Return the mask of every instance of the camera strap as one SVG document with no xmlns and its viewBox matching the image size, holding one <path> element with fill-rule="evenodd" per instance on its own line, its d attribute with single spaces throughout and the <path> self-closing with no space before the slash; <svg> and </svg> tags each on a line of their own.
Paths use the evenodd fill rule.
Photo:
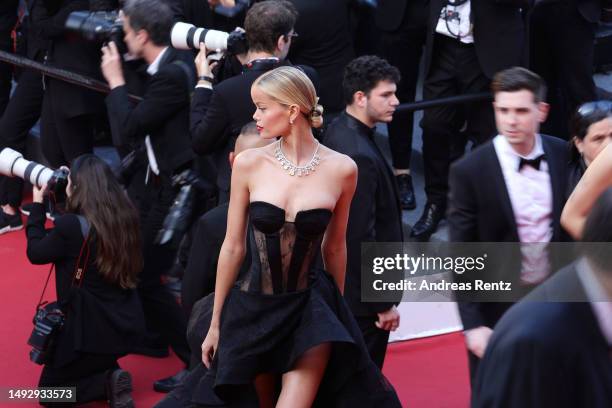
<svg viewBox="0 0 612 408">
<path fill-rule="evenodd" d="M 76 286 L 81 287 L 89 258 L 90 252 L 89 247 L 90 229 L 88 221 L 83 216 L 77 215 L 80 225 L 81 233 L 85 238 L 81 247 L 77 261 L 75 265 L 75 269 L 73 274 L 72 287 Z M 37 311 L 43 306 L 49 302 L 43 300 L 44 294 L 48 285 L 49 280 L 55 266 L 52 262 L 47 278 L 36 307 Z M 82 256 L 85 252 L 85 257 Z"/>
<path fill-rule="evenodd" d="M 76 286 L 80 288 L 82 284 L 86 270 L 89 259 L 90 253 L 89 238 L 90 240 L 90 227 L 88 221 L 82 215 L 77 215 L 81 228 L 81 232 L 85 239 L 84 240 L 79 253 L 79 256 L 75 265 L 74 273 L 73 274 L 72 287 Z"/>
</svg>

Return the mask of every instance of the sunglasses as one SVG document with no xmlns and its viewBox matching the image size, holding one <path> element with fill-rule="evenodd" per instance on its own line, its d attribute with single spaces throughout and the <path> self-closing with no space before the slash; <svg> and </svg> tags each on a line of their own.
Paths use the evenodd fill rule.
<svg viewBox="0 0 612 408">
<path fill-rule="evenodd" d="M 600 112 L 605 113 L 612 112 L 612 101 L 605 100 L 596 101 L 588 102 L 583 104 L 578 108 L 577 112 L 581 117 L 585 118 L 595 113 L 599 113 Z"/>
</svg>

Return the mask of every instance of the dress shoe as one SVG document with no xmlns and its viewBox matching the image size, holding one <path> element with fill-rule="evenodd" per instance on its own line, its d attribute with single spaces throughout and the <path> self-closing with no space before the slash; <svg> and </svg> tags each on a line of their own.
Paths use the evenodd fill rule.
<svg viewBox="0 0 612 408">
<path fill-rule="evenodd" d="M 180 385 L 183 380 L 188 374 L 188 370 L 184 369 L 174 375 L 166 378 L 155 381 L 153 387 L 155 391 L 162 393 L 166 393 L 170 392 L 178 386 Z"/>
<path fill-rule="evenodd" d="M 109 405 L 112 408 L 134 408 L 135 405 L 131 395 L 132 387 L 132 379 L 130 373 L 121 369 L 116 369 L 109 373 L 108 380 L 107 379 L 106 389 Z"/>
<path fill-rule="evenodd" d="M 427 203 L 419 220 L 413 225 L 410 235 L 411 237 L 420 242 L 426 242 L 437 229 L 439 223 L 444 217 L 445 208 L 442 205 L 433 203 Z"/>
<path fill-rule="evenodd" d="M 416 201 L 414 192 L 413 188 L 411 175 L 407 174 L 401 174 L 396 176 L 400 201 L 401 208 L 407 210 L 411 210 L 416 208 Z"/>
</svg>

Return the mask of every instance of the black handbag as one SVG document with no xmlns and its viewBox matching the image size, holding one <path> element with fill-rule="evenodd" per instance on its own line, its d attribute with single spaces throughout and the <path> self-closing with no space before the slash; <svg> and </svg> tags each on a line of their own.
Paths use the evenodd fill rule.
<svg viewBox="0 0 612 408">
<path fill-rule="evenodd" d="M 54 268 L 54 264 L 52 264 L 49 271 L 48 276 L 40 297 L 33 320 L 34 327 L 27 343 L 33 347 L 29 353 L 31 362 L 42 365 L 51 363 L 57 343 L 58 336 L 65 323 L 66 314 L 59 303 L 57 301 L 51 302 L 42 301 L 52 272 Z M 81 225 L 81 229 L 85 237 L 76 263 L 71 286 L 81 288 L 88 261 L 90 252 L 89 247 L 89 226 L 84 217 L 78 215 Z"/>
</svg>

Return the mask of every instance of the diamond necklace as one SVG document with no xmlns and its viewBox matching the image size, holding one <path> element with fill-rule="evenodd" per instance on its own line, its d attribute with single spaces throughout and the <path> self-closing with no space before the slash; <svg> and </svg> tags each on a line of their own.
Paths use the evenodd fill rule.
<svg viewBox="0 0 612 408">
<path fill-rule="evenodd" d="M 318 154 L 320 144 L 318 140 L 312 157 L 308 163 L 303 166 L 298 166 L 294 164 L 286 157 L 282 151 L 281 147 L 282 139 L 278 139 L 275 149 L 275 155 L 276 159 L 280 162 L 281 166 L 287 171 L 289 175 L 294 176 L 297 174 L 297 177 L 306 176 L 315 171 L 315 167 L 319 164 L 321 160 Z"/>
</svg>

